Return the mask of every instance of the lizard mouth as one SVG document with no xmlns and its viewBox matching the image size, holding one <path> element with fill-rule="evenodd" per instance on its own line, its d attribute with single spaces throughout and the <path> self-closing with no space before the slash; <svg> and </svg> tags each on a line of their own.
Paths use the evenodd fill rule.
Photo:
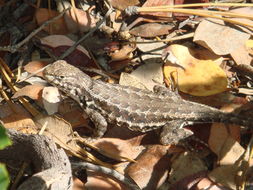
<svg viewBox="0 0 253 190">
<path fill-rule="evenodd" d="M 54 76 L 46 74 L 44 74 L 44 76 L 46 80 L 47 81 L 52 84 L 53 84 L 53 86 L 60 84 L 59 83 L 59 82 Z"/>
<path fill-rule="evenodd" d="M 53 80 L 55 79 L 54 76 L 49 75 L 45 74 L 44 74 L 45 79 L 49 82 L 55 81 Z"/>
</svg>

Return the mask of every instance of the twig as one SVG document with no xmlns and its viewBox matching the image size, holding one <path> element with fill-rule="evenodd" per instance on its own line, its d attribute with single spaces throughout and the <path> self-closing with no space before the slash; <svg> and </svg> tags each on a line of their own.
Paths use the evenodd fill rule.
<svg viewBox="0 0 253 190">
<path fill-rule="evenodd" d="M 185 4 L 177 5 L 159 6 L 155 6 L 151 8 L 162 8 L 160 7 L 167 8 L 174 8 L 191 7 L 201 7 L 212 6 L 216 6 L 233 7 L 253 7 L 253 4 L 251 3 L 195 3 L 197 4 L 193 3 L 195 4 Z"/>
<path fill-rule="evenodd" d="M 244 23 L 239 21 L 221 17 L 222 16 L 216 16 L 218 15 L 216 14 L 232 16 L 231 15 L 235 16 L 235 14 L 233 13 L 224 14 L 224 12 L 212 11 L 201 10 L 187 9 L 178 9 L 168 8 L 160 7 L 162 8 L 146 7 L 137 7 L 137 8 L 132 10 L 135 12 L 156 12 L 167 12 L 180 13 L 194 15 L 205 17 L 214 18 L 222 20 L 233 24 L 237 24 L 243 26 L 253 27 L 253 25 L 252 24 Z M 241 14 L 238 14 L 237 17 L 244 18 L 249 18 L 249 16 L 245 17 Z M 213 12 L 217 15 L 212 15 L 212 13 Z"/>
<path fill-rule="evenodd" d="M 129 187 L 134 190 L 140 190 L 140 187 L 137 186 L 135 182 L 131 179 L 126 177 L 118 172 L 112 169 L 101 166 L 100 166 L 86 162 L 71 162 L 72 168 L 75 170 L 79 170 L 84 168 L 87 169 L 98 172 L 103 172 L 101 173 L 109 175 L 111 176 L 123 183 Z"/>
<path fill-rule="evenodd" d="M 169 42 L 173 41 L 186 39 L 194 37 L 194 32 L 193 32 L 191 33 L 190 33 L 174 37 L 168 39 L 152 41 L 133 41 L 125 42 L 122 44 L 127 44 L 132 43 L 141 44 L 154 43 Z"/>
<path fill-rule="evenodd" d="M 157 9 L 152 8 L 152 12 L 155 11 L 163 12 L 167 12 L 171 10 L 188 12 L 188 11 L 193 12 L 193 11 L 197 13 L 202 13 L 200 12 L 212 15 L 219 15 L 232 17 L 245 18 L 249 19 L 253 19 L 253 16 L 251 15 L 245 14 L 241 14 L 233 12 L 219 11 L 210 10 L 194 9 L 179 9 L 165 8 L 167 9 L 163 8 Z M 145 12 L 145 9 L 144 11 L 142 10 L 141 12 Z M 147 8 L 148 13 L 150 10 L 148 12 L 148 10 Z M 139 12 L 139 9 L 138 10 Z"/>
<path fill-rule="evenodd" d="M 18 88 L 12 84 L 11 79 L 7 72 L 6 71 L 4 66 L 3 65 L 5 64 L 3 60 L 0 57 L 0 75 L 4 77 L 3 78 L 5 81 L 7 85 L 13 92 L 13 93 L 17 92 Z M 22 97 L 17 98 L 19 99 L 19 100 L 28 111 L 34 116 L 38 115 L 39 113 L 39 111 L 38 111 L 29 104 L 26 98 Z"/>
<path fill-rule="evenodd" d="M 46 65 L 46 66 L 40 69 L 39 69 L 36 71 L 30 74 L 21 80 L 15 81 L 19 83 L 20 83 L 27 80 L 28 79 L 36 75 L 46 69 L 49 65 Z"/>
<path fill-rule="evenodd" d="M 58 19 L 64 15 L 66 11 L 67 11 L 71 8 L 69 8 L 67 9 L 62 12 L 57 16 L 49 20 L 48 20 L 45 22 L 38 28 L 32 32 L 23 40 L 17 44 L 15 45 L 4 46 L 0 47 L 0 51 L 8 51 L 12 53 L 16 52 L 17 51 L 26 43 L 39 32 L 45 27 L 51 23 Z"/>
<path fill-rule="evenodd" d="M 108 11 L 102 20 L 98 22 L 98 23 L 95 28 L 92 29 L 85 35 L 80 39 L 72 46 L 63 53 L 59 58 L 59 60 L 64 59 L 66 57 L 75 50 L 78 45 L 92 34 L 104 23 L 106 19 L 113 11 L 113 9 L 109 9 Z"/>
<path fill-rule="evenodd" d="M 17 175 L 15 178 L 15 179 L 10 188 L 10 190 L 14 190 L 17 189 L 18 185 L 19 182 L 20 184 L 21 179 L 23 176 L 25 172 L 25 168 L 26 170 L 28 166 L 28 163 L 27 162 L 23 162 Z"/>
</svg>

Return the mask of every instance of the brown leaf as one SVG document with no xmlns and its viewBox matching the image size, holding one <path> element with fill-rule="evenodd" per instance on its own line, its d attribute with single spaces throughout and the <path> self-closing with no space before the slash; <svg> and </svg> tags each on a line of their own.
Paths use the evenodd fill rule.
<svg viewBox="0 0 253 190">
<path fill-rule="evenodd" d="M 169 161 L 168 157 L 167 156 L 168 146 L 156 145 L 149 147 L 145 153 L 144 153 L 139 157 L 137 162 L 132 164 L 128 167 L 126 172 L 127 172 L 130 177 L 142 188 L 147 187 L 148 185 L 149 189 L 157 189 L 166 179 L 168 175 Z"/>
<path fill-rule="evenodd" d="M 179 155 L 179 157 L 173 161 L 171 168 L 169 182 L 173 184 L 174 183 L 186 177 L 197 173 L 203 171 L 207 170 L 207 168 L 204 162 L 195 154 L 188 152 L 184 152 Z"/>
<path fill-rule="evenodd" d="M 41 101 L 42 92 L 42 88 L 43 90 L 44 86 L 38 84 L 34 84 L 32 85 L 27 85 L 24 87 L 20 89 L 14 94 L 12 98 L 17 98 L 23 96 L 27 96 L 34 100 L 38 100 Z"/>
<path fill-rule="evenodd" d="M 252 58 L 247 51 L 248 50 L 244 47 L 246 46 L 242 46 L 238 48 L 235 51 L 231 52 L 231 55 L 234 60 L 238 65 L 243 64 L 250 65 L 252 61 Z"/>
<path fill-rule="evenodd" d="M 43 61 L 32 61 L 30 62 L 24 66 L 24 70 L 30 73 L 34 73 L 38 70 L 41 69 L 47 65 L 48 65 L 48 63 Z M 35 75 L 43 77 L 42 71 L 38 73 Z"/>
<path fill-rule="evenodd" d="M 60 18 L 49 24 L 50 25 L 43 28 L 43 29 L 51 34 L 66 34 L 68 33 L 68 29 L 67 28 L 63 17 Z M 40 25 L 44 23 L 46 21 L 54 17 L 59 15 L 60 14 L 56 11 L 43 8 L 38 8 L 40 9 L 36 9 L 36 11 L 35 15 L 38 25 Z"/>
<path fill-rule="evenodd" d="M 236 180 L 237 173 L 238 169 L 238 166 L 236 165 L 225 165 L 216 168 L 208 174 L 209 178 L 217 184 L 218 183 L 227 187 L 231 189 L 236 190 L 237 189 Z"/>
<path fill-rule="evenodd" d="M 96 24 L 99 20 L 100 19 L 96 18 L 90 14 L 90 10 L 86 11 L 81 10 L 76 8 L 76 15 L 74 9 L 75 8 L 73 8 L 66 12 L 66 13 L 64 16 L 67 27 L 69 32 L 71 33 L 75 33 L 79 31 L 82 32 L 86 32 L 90 30 L 92 28 L 96 26 Z"/>
<path fill-rule="evenodd" d="M 54 139 L 55 142 L 63 148 L 69 150 L 73 151 L 77 153 L 79 151 L 74 140 L 73 139 L 74 135 L 73 134 L 72 128 L 70 124 L 64 120 L 55 116 L 44 116 L 40 115 L 35 118 L 35 122 L 41 127 L 46 124 L 46 131 L 43 133 L 47 136 L 53 139 Z"/>
<path fill-rule="evenodd" d="M 103 152 L 103 154 L 115 159 L 120 160 L 123 158 L 121 157 L 127 158 L 134 159 L 139 155 L 142 150 L 139 148 L 138 148 L 129 142 L 125 140 L 123 140 L 116 138 L 102 138 L 97 140 L 92 144 L 95 146 L 102 152 Z"/>
<path fill-rule="evenodd" d="M 239 31 L 239 30 L 226 25 L 225 25 L 223 21 L 215 19 L 209 19 L 207 20 L 203 20 L 198 26 L 195 32 L 193 41 L 209 49 L 218 55 L 225 55 L 229 54 L 238 48 L 244 45 L 246 42 L 250 37 L 250 35 L 244 32 Z"/>
<path fill-rule="evenodd" d="M 24 133 L 32 133 L 34 134 L 38 132 L 38 129 L 31 118 L 30 114 L 20 105 L 12 103 L 11 103 L 4 105 L 0 105 L 0 117 L 3 122 L 5 127 L 8 128 L 14 129 L 20 131 L 21 131 Z"/>
<path fill-rule="evenodd" d="M 145 37 L 154 37 L 169 34 L 169 32 L 173 27 L 173 25 L 154 23 L 148 23 L 136 27 L 130 30 L 130 34 L 132 34 L 136 36 Z"/>
<path fill-rule="evenodd" d="M 143 5 L 142 7 L 150 7 L 157 6 L 170 5 L 174 5 L 174 1 L 172 0 L 146 0 L 146 1 Z M 172 17 L 172 13 L 170 12 L 150 12 L 146 13 L 141 13 L 141 15 L 149 15 L 163 17 Z"/>
<path fill-rule="evenodd" d="M 202 179 L 202 180 L 204 179 L 202 178 L 207 179 L 203 177 L 207 177 L 206 176 L 207 172 L 206 171 L 203 171 L 187 176 L 171 186 L 170 189 L 171 190 L 185 189 L 184 190 L 192 189 L 192 187 L 195 187 L 198 182 Z M 209 186 L 205 185 L 203 189 Z M 196 190 L 198 190 L 197 188 Z"/>
<path fill-rule="evenodd" d="M 135 45 L 127 44 L 125 45 L 120 49 L 113 52 L 109 53 L 109 57 L 110 56 L 112 61 L 116 61 L 120 60 L 131 59 L 133 57 L 132 53 L 136 48 L 136 46 Z"/>
<path fill-rule="evenodd" d="M 223 187 L 219 185 L 207 178 L 205 178 L 201 180 L 198 184 L 196 190 L 201 190 L 205 189 L 212 190 L 230 190 L 229 188 Z"/>
<path fill-rule="evenodd" d="M 88 172 L 88 180 L 86 184 L 85 185 L 86 188 L 92 190 L 124 190 L 128 190 L 130 189 L 124 186 L 116 180 L 112 178 L 109 176 L 105 175 L 101 173 L 93 172 Z"/>
<path fill-rule="evenodd" d="M 251 15 L 253 14 L 253 10 L 252 7 L 237 7 L 239 8 L 234 8 L 231 10 L 229 11 L 231 12 L 240 14 Z M 241 21 L 239 22 L 246 24 L 253 25 L 253 21 L 251 19 L 243 18 L 231 18 L 231 20 Z M 247 26 L 243 26 L 237 25 L 235 26 L 238 27 L 243 31 L 244 31 L 249 34 L 251 35 L 253 34 L 252 29 L 252 27 Z"/>
<path fill-rule="evenodd" d="M 162 85 L 163 81 L 162 64 L 160 63 L 156 63 L 153 59 L 153 62 L 142 65 L 132 72 L 131 74 L 125 73 L 122 72 L 120 78 L 119 84 L 124 85 L 138 87 L 136 88 L 148 89 L 152 91 L 154 86 L 159 84 Z"/>
<path fill-rule="evenodd" d="M 63 54 L 66 50 L 74 44 L 74 41 L 63 35 L 51 35 L 40 39 L 42 40 L 41 41 L 41 44 L 46 47 L 51 49 L 55 56 L 59 56 Z M 87 50 L 80 45 L 78 45 L 76 49 L 68 56 L 65 59 L 67 62 L 76 66 L 82 67 L 87 66 L 91 66 L 93 65 L 93 61 L 91 59 Z"/>
<path fill-rule="evenodd" d="M 237 48 L 233 51 L 230 53 L 232 57 L 237 64 L 237 65 L 241 65 L 243 64 L 247 65 L 251 65 L 252 59 L 252 55 L 250 55 L 251 50 L 252 51 L 250 47 L 247 47 L 247 45 L 250 45 L 252 48 L 252 40 L 247 40 L 247 42 L 243 45 Z"/>
<path fill-rule="evenodd" d="M 113 7 L 122 11 L 124 10 L 129 6 L 134 6 L 139 4 L 139 0 L 126 0 L 128 1 L 124 0 L 108 0 L 108 1 L 111 5 Z"/>
</svg>

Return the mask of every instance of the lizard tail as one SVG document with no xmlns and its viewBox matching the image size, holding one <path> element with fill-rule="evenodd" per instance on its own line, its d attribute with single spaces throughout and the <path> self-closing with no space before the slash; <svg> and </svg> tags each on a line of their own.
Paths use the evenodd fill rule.
<svg viewBox="0 0 253 190">
<path fill-rule="evenodd" d="M 221 118 L 221 122 L 230 124 L 234 124 L 246 127 L 253 128 L 253 118 L 250 116 L 240 114 L 236 114 L 232 112 L 233 113 L 227 113 L 227 117 Z"/>
</svg>

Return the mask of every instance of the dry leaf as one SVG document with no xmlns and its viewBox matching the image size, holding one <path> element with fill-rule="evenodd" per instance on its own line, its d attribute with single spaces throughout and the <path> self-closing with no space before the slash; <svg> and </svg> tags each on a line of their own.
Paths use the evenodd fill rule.
<svg viewBox="0 0 253 190">
<path fill-rule="evenodd" d="M 199 189 L 195 188 L 197 184 L 200 180 L 204 178 L 205 179 L 207 179 L 203 177 L 206 177 L 207 173 L 206 171 L 203 171 L 196 173 L 185 177 L 176 183 L 172 185 L 169 189 L 171 190 L 186 189 L 184 190 L 193 189 L 197 190 Z M 207 185 L 202 189 L 200 190 L 202 190 L 208 187 Z"/>
<path fill-rule="evenodd" d="M 239 65 L 243 64 L 250 65 L 252 61 L 252 57 L 249 53 L 248 50 L 245 45 L 239 47 L 238 48 L 230 53 L 231 55 L 231 56 L 238 66 Z"/>
<path fill-rule="evenodd" d="M 143 83 L 136 77 L 128 73 L 121 72 L 119 83 L 120 85 L 131 86 L 142 89 L 148 89 L 145 86 L 145 84 L 141 84 Z"/>
<path fill-rule="evenodd" d="M 126 0 L 128 1 L 124 0 L 108 0 L 108 1 L 112 7 L 116 8 L 117 9 L 122 11 L 124 10 L 129 6 L 134 6 L 139 4 L 139 0 Z"/>
<path fill-rule="evenodd" d="M 32 85 L 27 85 L 24 87 L 20 89 L 14 94 L 12 98 L 16 98 L 24 96 L 27 96 L 34 100 L 42 101 L 41 100 L 42 88 L 43 90 L 44 86 L 38 84 L 34 84 Z"/>
<path fill-rule="evenodd" d="M 37 124 L 42 127 L 43 126 L 46 124 L 46 130 L 43 134 L 51 138 L 59 145 L 63 148 L 67 150 L 73 151 L 77 153 L 79 152 L 79 150 L 76 145 L 75 141 L 73 139 L 74 137 L 71 125 L 69 123 L 62 119 L 55 116 L 37 116 L 35 119 L 36 124 Z"/>
<path fill-rule="evenodd" d="M 221 166 L 218 167 L 211 171 L 208 176 L 216 183 L 222 184 L 223 186 L 236 190 L 239 184 L 242 179 L 242 173 L 245 173 L 248 166 L 245 167 L 245 165 L 248 161 L 249 159 L 249 155 L 248 153 L 244 154 L 245 153 L 245 149 L 236 141 L 232 138 L 228 138 L 225 142 L 221 151 L 221 157 L 222 157 L 220 161 Z"/>
<path fill-rule="evenodd" d="M 173 162 L 171 166 L 170 176 L 169 178 L 169 182 L 173 184 L 182 179 L 193 174 L 195 174 L 199 172 L 207 170 L 207 168 L 203 160 L 202 160 L 195 154 L 189 152 L 185 152 L 181 154 L 173 161 Z"/>
<path fill-rule="evenodd" d="M 122 160 L 122 156 L 124 158 L 134 159 L 139 155 L 142 150 L 143 149 L 137 148 L 138 147 L 132 145 L 129 141 L 123 140 L 116 138 L 102 138 L 97 140 L 92 144 L 95 146 L 105 155 L 106 155 L 117 160 Z"/>
<path fill-rule="evenodd" d="M 191 49 L 185 46 L 175 44 L 168 47 L 169 57 L 167 63 L 164 67 L 164 74 L 166 78 L 169 82 L 172 75 L 175 81 L 178 86 L 179 90 L 188 94 L 199 96 L 207 96 L 216 94 L 225 91 L 227 88 L 227 80 L 225 72 L 220 68 L 216 62 L 222 61 L 215 55 L 206 50 Z"/>
<path fill-rule="evenodd" d="M 67 34 L 68 32 L 68 28 L 67 30 L 66 24 L 63 17 L 60 18 L 51 23 L 50 24 L 50 25 L 43 28 L 43 30 L 44 30 L 51 34 Z M 59 15 L 60 14 L 56 11 L 43 8 L 38 8 L 40 9 L 36 9 L 36 11 L 35 15 L 38 25 L 41 25 L 46 21 L 54 17 Z"/>
<path fill-rule="evenodd" d="M 168 173 L 169 161 L 167 156 L 168 146 L 157 145 L 153 145 L 155 146 L 150 147 L 146 152 L 139 157 L 137 162 L 132 164 L 128 167 L 126 172 L 138 185 L 141 189 L 148 186 L 150 190 L 151 189 L 157 189 L 166 179 L 168 175 Z"/>
<path fill-rule="evenodd" d="M 220 165 L 232 165 L 241 157 L 245 150 L 238 142 L 233 139 L 234 138 L 228 137 L 230 138 L 227 138 L 223 145 L 222 150 L 220 152 Z"/>
<path fill-rule="evenodd" d="M 72 46 L 75 42 L 63 35 L 52 35 L 39 39 L 41 40 L 41 44 L 46 47 L 51 49 L 55 56 L 59 56 L 63 54 L 66 50 Z M 87 50 L 80 45 L 78 45 L 76 49 L 68 56 L 65 59 L 67 62 L 76 66 L 82 67 L 85 66 L 89 66 L 93 65 L 93 61 L 91 59 Z"/>
<path fill-rule="evenodd" d="M 123 46 L 122 47 L 122 48 L 118 50 L 114 51 L 110 53 L 109 52 L 109 56 L 110 56 L 112 61 L 116 61 L 120 60 L 131 59 L 133 57 L 132 53 L 136 48 L 136 46 L 132 44 L 127 44 Z"/>
<path fill-rule="evenodd" d="M 251 15 L 253 14 L 253 8 L 251 7 L 237 7 L 239 8 L 234 8 L 229 11 L 230 12 L 236 13 L 240 14 Z M 231 20 L 239 21 L 239 22 L 250 25 L 253 25 L 253 23 L 252 19 L 242 18 L 231 18 Z M 246 26 L 236 25 L 236 27 L 238 27 L 243 31 L 244 31 L 249 34 L 251 35 L 253 34 L 252 29 L 252 27 Z"/>
<path fill-rule="evenodd" d="M 54 87 L 45 87 L 43 90 L 42 94 L 43 102 L 44 107 L 48 114 L 51 115 L 57 112 L 58 112 L 58 108 L 60 100 L 60 94 L 58 88 Z"/>
<path fill-rule="evenodd" d="M 62 115 L 65 120 L 69 122 L 72 126 L 72 128 L 76 128 L 80 127 L 81 128 L 85 128 L 82 130 L 86 130 L 88 129 L 83 127 L 85 126 L 89 126 L 89 121 L 88 116 L 85 115 L 85 114 L 79 105 L 76 105 L 72 102 L 68 103 L 66 102 L 62 102 L 59 106 L 58 112 Z"/>
<path fill-rule="evenodd" d="M 207 178 L 205 178 L 201 180 L 198 184 L 196 190 L 201 190 L 205 189 L 212 190 L 229 190 L 229 189 L 222 187 L 218 185 L 217 185 L 209 179 Z"/>
<path fill-rule="evenodd" d="M 250 35 L 237 29 L 231 27 L 224 24 L 224 21 L 215 19 L 210 19 L 206 20 L 203 20 L 198 26 L 195 32 L 193 41 L 209 49 L 218 55 L 226 55 L 231 53 L 237 49 L 238 48 L 244 45 L 246 41 L 250 38 Z"/>
<path fill-rule="evenodd" d="M 210 179 L 216 183 L 218 183 L 224 185 L 226 187 L 230 188 L 234 190 L 236 190 L 236 188 L 235 177 L 237 176 L 238 166 L 236 165 L 224 165 L 226 166 L 221 166 L 217 168 L 216 168 L 212 171 L 208 175 Z"/>
<path fill-rule="evenodd" d="M 174 5 L 174 1 L 172 0 L 146 0 L 142 7 L 146 7 L 161 6 Z M 149 12 L 147 13 L 141 13 L 141 15 L 149 15 L 153 16 L 168 17 L 172 17 L 172 13 L 170 12 Z"/>
<path fill-rule="evenodd" d="M 239 133 L 240 135 L 240 131 L 239 127 L 229 125 L 230 127 L 231 128 L 227 128 L 226 125 L 220 123 L 216 123 L 212 125 L 208 142 L 210 149 L 218 156 L 219 160 L 223 157 L 222 152 L 227 141 L 230 141 L 230 137 L 231 138 L 234 136 L 238 136 Z M 234 134 L 230 131 L 234 131 L 237 130 L 237 134 Z M 233 135 L 231 135 L 232 133 Z M 233 139 L 235 139 L 234 137 Z"/>
<path fill-rule="evenodd" d="M 85 185 L 86 188 L 92 190 L 128 190 L 130 189 L 126 187 L 120 183 L 116 180 L 107 175 L 101 174 L 103 173 L 92 172 L 88 172 L 88 179 L 86 184 Z"/>
<path fill-rule="evenodd" d="M 48 65 L 48 63 L 43 61 L 32 61 L 30 62 L 24 66 L 24 70 L 30 73 L 34 73 L 38 70 L 41 69 L 47 65 Z M 42 71 L 38 73 L 35 75 L 43 77 Z"/>
<path fill-rule="evenodd" d="M 146 24 L 145 24 L 135 27 L 128 32 L 131 34 L 137 36 L 151 38 L 149 37 L 153 37 L 169 34 L 169 31 L 175 26 L 167 24 L 152 23 L 148 23 Z"/>
<path fill-rule="evenodd" d="M 249 65 L 251 65 L 253 52 L 252 50 L 253 46 L 253 40 L 247 40 L 245 44 L 239 47 L 235 50 L 232 53 L 231 51 L 231 55 L 234 60 L 237 64 L 238 65 L 244 64 Z"/>
<path fill-rule="evenodd" d="M 137 43 L 137 48 L 141 51 L 146 53 L 141 55 L 141 59 L 145 61 L 147 59 L 161 58 L 163 51 L 169 45 L 167 45 L 162 42 L 155 42 L 151 40 L 147 40 L 139 38 L 138 37 L 138 41 L 144 42 L 146 43 Z M 147 43 L 148 42 L 150 43 Z"/>
<path fill-rule="evenodd" d="M 154 63 L 147 63 L 139 67 L 130 74 L 132 76 L 130 76 L 126 74 L 121 74 L 121 78 L 120 79 L 119 84 L 123 85 L 132 86 L 139 88 L 148 89 L 151 91 L 153 91 L 153 87 L 156 85 L 162 85 L 163 81 L 162 68 L 162 64 L 153 62 Z"/>
<path fill-rule="evenodd" d="M 74 8 L 71 8 L 69 11 L 68 10 L 64 16 L 67 28 L 70 33 L 75 33 L 79 31 L 82 32 L 86 32 L 95 27 L 97 22 L 100 20 L 90 14 L 90 10 L 86 11 L 76 8 L 76 12 L 75 13 Z"/>
<path fill-rule="evenodd" d="M 11 103 L 4 105 L 0 105 L 0 116 L 1 120 L 4 124 L 5 127 L 8 128 L 14 129 L 18 131 L 20 131 L 24 133 L 29 133 L 29 134 L 33 133 L 34 134 L 38 132 L 38 129 L 31 118 L 30 114 L 20 105 L 14 104 L 15 103 Z"/>
<path fill-rule="evenodd" d="M 24 129 L 29 131 L 28 127 L 29 128 L 33 131 L 33 128 L 37 128 L 36 127 L 32 119 L 21 114 L 22 113 L 16 114 L 17 113 L 10 115 L 7 117 L 1 119 L 1 120 L 4 124 L 5 127 L 10 129 L 14 129 L 18 131 L 23 131 Z"/>
</svg>

